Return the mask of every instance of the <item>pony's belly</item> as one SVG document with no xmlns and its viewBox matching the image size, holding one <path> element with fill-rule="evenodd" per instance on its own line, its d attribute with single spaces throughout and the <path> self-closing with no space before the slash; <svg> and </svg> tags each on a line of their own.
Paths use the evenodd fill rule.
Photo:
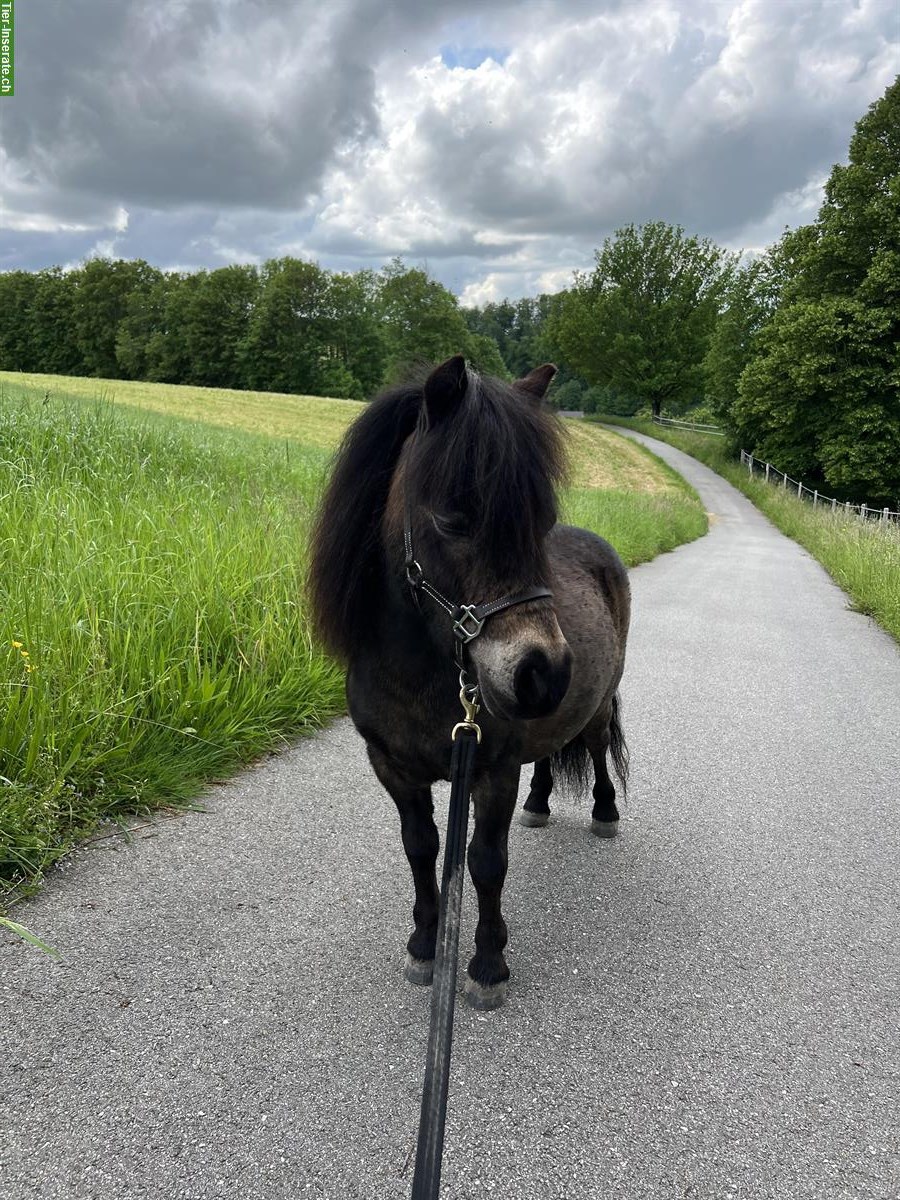
<svg viewBox="0 0 900 1200">
<path fill-rule="evenodd" d="M 605 689 L 599 686 L 581 688 L 573 697 L 571 688 L 557 712 L 548 717 L 523 723 L 525 733 L 522 742 L 520 762 L 524 763 L 533 762 L 545 757 L 558 750 L 576 737 L 599 709 L 605 697 Z"/>
</svg>

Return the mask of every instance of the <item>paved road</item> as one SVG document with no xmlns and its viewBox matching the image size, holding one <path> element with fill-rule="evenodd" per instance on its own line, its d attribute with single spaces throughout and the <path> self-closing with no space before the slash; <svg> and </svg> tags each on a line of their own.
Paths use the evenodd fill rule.
<svg viewBox="0 0 900 1200">
<path fill-rule="evenodd" d="M 635 782 L 619 840 L 608 844 L 589 836 L 587 806 L 561 802 L 547 830 L 514 829 L 506 906 L 511 933 L 509 1003 L 493 1015 L 458 1008 L 444 1197 L 722 1198 L 820 1200 L 900 1196 L 898 1005 L 900 998 L 900 755 L 896 725 L 900 656 L 893 642 L 848 605 L 821 569 L 723 481 L 670 447 L 652 446 L 695 484 L 715 519 L 709 536 L 633 572 L 635 618 L 624 689 Z M 429 999 L 401 979 L 410 887 L 391 804 L 372 779 L 352 727 L 341 721 L 323 736 L 267 760 L 210 794 L 207 812 L 161 823 L 126 845 L 114 837 L 75 854 L 18 917 L 64 952 L 61 966 L 0 936 L 0 1194 L 7 1200 L 179 1198 L 246 1200 L 404 1197 L 408 1194 Z M 470 887 L 463 942 L 473 928 Z"/>
</svg>

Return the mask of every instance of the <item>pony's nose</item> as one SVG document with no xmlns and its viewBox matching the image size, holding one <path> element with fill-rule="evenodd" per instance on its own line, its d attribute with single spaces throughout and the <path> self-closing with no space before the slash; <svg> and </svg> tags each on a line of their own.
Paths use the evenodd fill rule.
<svg viewBox="0 0 900 1200">
<path fill-rule="evenodd" d="M 568 689 L 571 677 L 572 655 L 567 646 L 562 655 L 553 661 L 541 648 L 531 648 L 516 667 L 513 686 L 520 717 L 535 718 L 549 715 L 558 708 Z"/>
</svg>

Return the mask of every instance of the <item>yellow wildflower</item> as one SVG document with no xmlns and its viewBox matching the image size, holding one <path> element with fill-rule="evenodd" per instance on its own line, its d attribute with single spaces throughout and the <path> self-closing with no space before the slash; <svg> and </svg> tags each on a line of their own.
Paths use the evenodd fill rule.
<svg viewBox="0 0 900 1200">
<path fill-rule="evenodd" d="M 23 643 L 14 639 L 11 643 L 12 647 L 18 649 L 22 649 Z"/>
</svg>

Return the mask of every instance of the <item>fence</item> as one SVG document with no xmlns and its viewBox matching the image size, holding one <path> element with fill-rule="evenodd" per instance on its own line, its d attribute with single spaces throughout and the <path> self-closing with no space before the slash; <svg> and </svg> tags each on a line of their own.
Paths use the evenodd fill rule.
<svg viewBox="0 0 900 1200">
<path fill-rule="evenodd" d="M 817 490 L 808 488 L 799 481 L 793 479 L 767 462 L 763 463 L 752 455 L 741 450 L 741 463 L 747 466 L 751 477 L 756 473 L 763 475 L 766 481 L 786 489 L 796 490 L 796 495 L 802 499 L 811 498 L 814 506 L 821 506 L 832 511 L 858 514 L 861 519 L 879 520 L 883 522 L 900 522 L 900 511 L 895 511 L 888 508 L 873 508 L 865 504 L 853 504 L 822 495 Z"/>
<path fill-rule="evenodd" d="M 874 508 L 865 504 L 853 504 L 822 495 L 817 490 L 808 488 L 799 481 L 791 478 L 767 462 L 763 463 L 747 452 L 741 449 L 740 463 L 747 466 L 751 477 L 757 472 L 765 477 L 766 482 L 776 483 L 778 479 L 783 488 L 796 489 L 796 494 L 800 499 L 811 498 L 814 506 L 821 505 L 834 511 L 857 514 L 863 519 L 900 523 L 900 511 L 894 511 L 888 507 Z M 659 417 L 654 415 L 651 419 L 655 424 L 724 437 L 724 431 L 714 426 Z"/>
<path fill-rule="evenodd" d="M 682 421 L 666 418 L 659 417 L 654 415 L 652 418 L 653 423 L 663 426 L 679 428 L 716 436 L 724 436 L 724 431 L 713 425 Z"/>
</svg>

